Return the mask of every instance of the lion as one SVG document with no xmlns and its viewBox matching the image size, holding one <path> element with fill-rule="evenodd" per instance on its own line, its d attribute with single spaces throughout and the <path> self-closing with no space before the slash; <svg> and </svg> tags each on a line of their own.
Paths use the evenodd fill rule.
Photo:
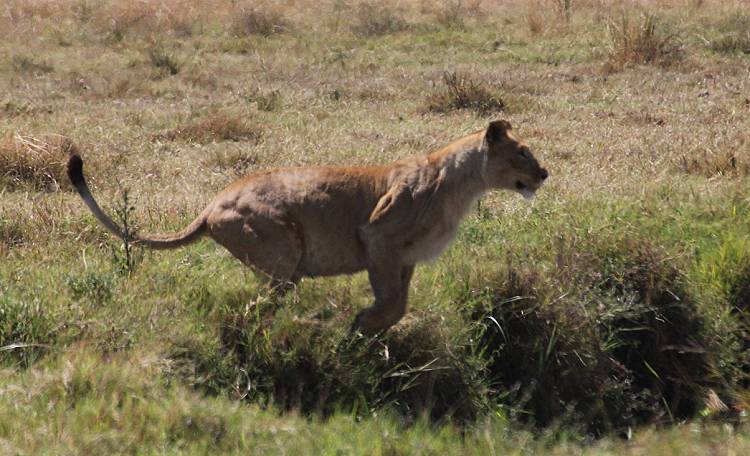
<svg viewBox="0 0 750 456">
<path fill-rule="evenodd" d="M 491 189 L 508 189 L 531 199 L 548 176 L 528 148 L 515 134 L 507 120 L 495 120 L 483 129 L 426 155 L 409 157 L 386 165 L 362 167 L 341 167 L 327 166 L 280 168 L 254 173 L 229 185 L 183 230 L 173 234 L 130 237 L 131 242 L 155 249 L 171 249 L 189 244 L 206 235 L 223 246 L 235 257 L 255 271 L 265 274 L 273 286 L 283 287 L 296 284 L 303 277 L 329 276 L 367 271 L 374 296 L 374 304 L 358 313 L 351 328 L 367 335 L 381 333 L 399 321 L 406 312 L 409 284 L 416 264 L 438 257 L 454 239 L 460 222 L 480 196 Z M 106 228 L 122 240 L 128 235 L 103 212 L 91 194 L 83 176 L 83 162 L 79 155 L 71 155 L 67 169 L 70 180 L 93 214 Z"/>
</svg>

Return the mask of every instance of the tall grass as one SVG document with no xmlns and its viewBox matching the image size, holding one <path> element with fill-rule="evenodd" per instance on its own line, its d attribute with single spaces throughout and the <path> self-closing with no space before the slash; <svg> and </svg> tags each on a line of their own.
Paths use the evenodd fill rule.
<svg viewBox="0 0 750 456">
<path fill-rule="evenodd" d="M 631 64 L 669 64 L 678 60 L 682 56 L 676 33 L 654 14 L 644 13 L 639 21 L 623 14 L 618 21 L 611 21 L 608 25 L 610 44 L 608 50 L 608 60 L 605 67 L 608 71 L 617 71 Z"/>
</svg>

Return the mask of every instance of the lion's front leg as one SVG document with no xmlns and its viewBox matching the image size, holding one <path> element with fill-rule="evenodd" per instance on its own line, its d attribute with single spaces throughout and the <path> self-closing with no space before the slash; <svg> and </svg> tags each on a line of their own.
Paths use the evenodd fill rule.
<svg viewBox="0 0 750 456">
<path fill-rule="evenodd" d="M 354 328 L 369 336 L 388 329 L 402 318 L 406 311 L 409 285 L 414 269 L 413 265 L 402 266 L 397 263 L 384 263 L 368 267 L 368 274 L 375 298 L 374 305 L 363 310 L 357 315 L 354 324 Z"/>
</svg>

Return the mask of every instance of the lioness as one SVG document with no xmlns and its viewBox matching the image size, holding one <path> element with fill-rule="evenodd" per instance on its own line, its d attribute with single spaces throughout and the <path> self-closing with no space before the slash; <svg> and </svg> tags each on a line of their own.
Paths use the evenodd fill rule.
<svg viewBox="0 0 750 456">
<path fill-rule="evenodd" d="M 369 335 L 386 329 L 398 322 L 405 313 L 409 283 L 416 263 L 437 257 L 455 237 L 459 223 L 480 195 L 492 188 L 510 189 L 530 199 L 548 176 L 526 146 L 513 134 L 508 121 L 498 120 L 490 123 L 486 129 L 469 135 L 425 156 L 410 157 L 387 165 L 367 167 L 304 167 L 270 170 L 252 174 L 228 186 L 183 230 L 174 234 L 136 237 L 133 242 L 157 249 L 167 249 L 187 245 L 206 233 L 246 265 L 269 276 L 275 285 L 294 284 L 302 278 L 354 273 L 366 269 L 375 297 L 375 303 L 357 314 L 353 327 Z M 83 161 L 73 154 L 68 161 L 68 177 L 96 218 L 118 237 L 125 238 L 124 232 L 101 209 L 91 194 L 83 176 Z"/>
</svg>

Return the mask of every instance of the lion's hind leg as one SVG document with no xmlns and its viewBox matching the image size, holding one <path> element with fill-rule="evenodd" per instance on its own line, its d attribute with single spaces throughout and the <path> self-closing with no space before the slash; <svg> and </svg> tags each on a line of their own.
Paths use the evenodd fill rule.
<svg viewBox="0 0 750 456">
<path fill-rule="evenodd" d="M 224 213 L 210 216 L 208 221 L 211 236 L 234 256 L 251 268 L 262 273 L 268 277 L 271 288 L 277 292 L 283 292 L 296 284 L 300 277 L 298 269 L 303 252 L 302 240 L 292 224 L 285 222 L 281 217 L 268 213 L 243 215 L 236 211 L 224 211 Z"/>
</svg>

